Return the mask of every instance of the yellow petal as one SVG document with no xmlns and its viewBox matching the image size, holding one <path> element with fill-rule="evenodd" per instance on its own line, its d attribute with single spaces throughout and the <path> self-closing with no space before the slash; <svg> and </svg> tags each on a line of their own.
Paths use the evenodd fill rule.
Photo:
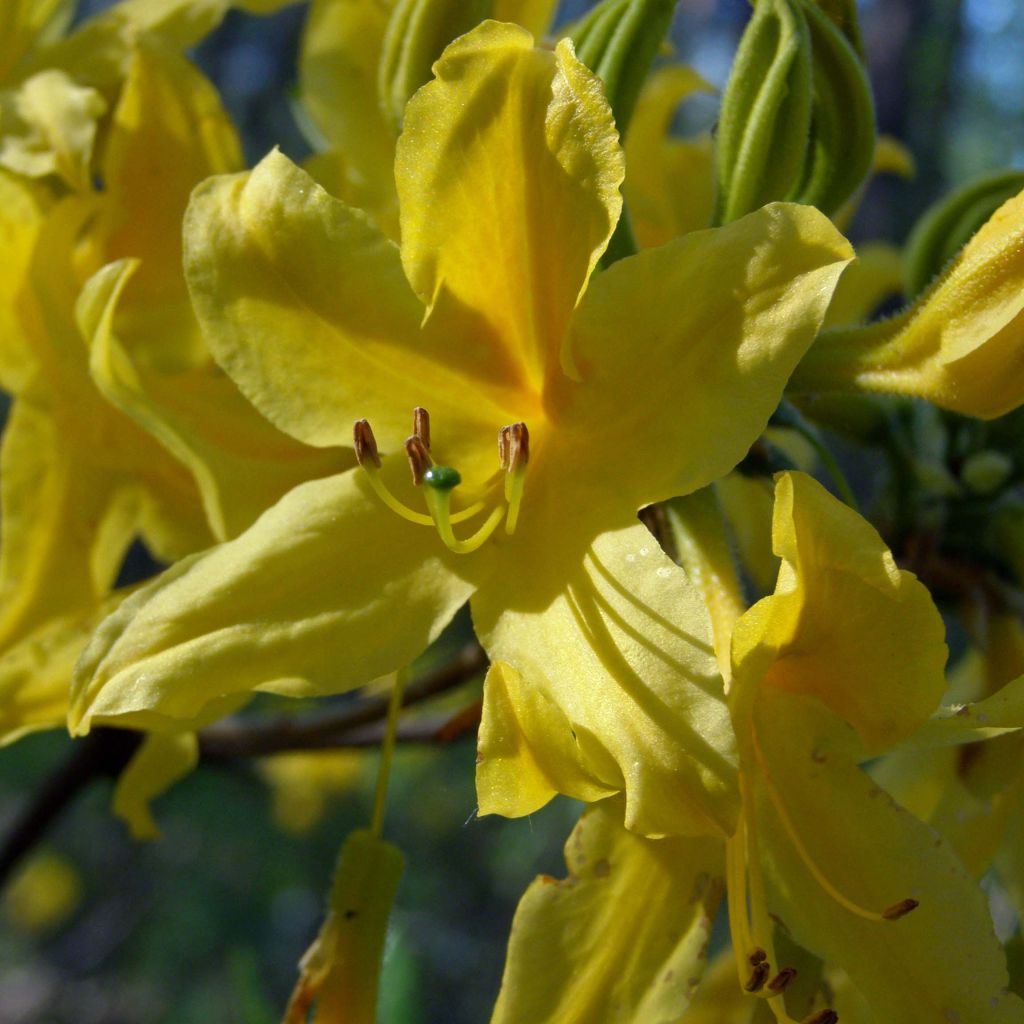
<svg viewBox="0 0 1024 1024">
<path fill-rule="evenodd" d="M 703 970 L 712 922 L 724 890 L 722 843 L 712 839 L 644 839 L 623 829 L 621 801 L 610 801 L 586 809 L 564 848 L 568 878 L 537 877 L 522 897 L 513 922 L 502 985 L 491 1024 L 603 1024 L 641 1024 L 678 1019 L 686 1007 Z"/>
<path fill-rule="evenodd" d="M 0 645 L 7 644 L 44 624 L 47 620 L 93 606 L 110 588 L 135 526 L 123 512 L 138 502 L 130 489 L 111 487 L 109 479 L 82 472 L 73 447 L 50 410 L 25 397 L 16 402 L 5 427 L 0 458 L 0 495 L 3 505 L 3 543 L 0 558 Z"/>
<path fill-rule="evenodd" d="M 926 588 L 910 573 L 899 569 L 875 529 L 804 473 L 785 473 L 778 476 L 772 546 L 784 561 L 774 595 L 763 600 L 741 618 L 733 632 L 734 676 L 748 686 L 758 686 L 762 679 L 768 686 L 816 696 L 855 728 L 869 749 L 877 752 L 912 732 L 935 709 L 945 689 L 943 669 L 946 658 L 943 623 Z"/>
<path fill-rule="evenodd" d="M 988 419 L 1006 414 L 1024 400 L 1024 199 L 1024 192 L 1005 202 L 967 244 L 943 274 L 903 315 L 866 328 L 824 334 L 794 377 L 795 392 L 849 388 L 921 396 L 948 410 Z"/>
<path fill-rule="evenodd" d="M 344 692 L 409 663 L 436 637 L 476 586 L 465 574 L 486 572 L 489 560 L 481 554 L 467 560 L 448 553 L 434 531 L 405 522 L 385 509 L 369 487 L 362 471 L 357 470 L 296 487 L 236 540 L 180 562 L 138 592 L 100 627 L 79 663 L 72 695 L 71 729 L 82 734 L 96 721 L 174 730 L 217 717 L 229 703 L 257 689 L 297 696 Z M 397 463 L 384 467 L 395 479 L 408 468 Z"/>
<path fill-rule="evenodd" d="M 265 510 L 298 483 L 342 471 L 354 464 L 350 451 L 312 449 L 275 430 L 239 393 L 230 379 L 211 366 L 201 366 L 180 373 L 160 373 L 137 363 L 121 343 L 112 321 L 124 287 L 137 265 L 132 261 L 121 261 L 104 268 L 85 285 L 78 303 L 78 320 L 84 336 L 90 343 L 92 377 L 108 400 L 156 438 L 192 472 L 203 499 L 205 511 L 217 541 L 242 533 Z"/>
<path fill-rule="evenodd" d="M 47 38 L 54 24 L 60 25 L 70 19 L 74 5 L 73 0 L 7 0 L 0 8 L 0 80 L 5 80 L 26 51 L 41 39 Z"/>
<path fill-rule="evenodd" d="M 866 322 L 885 300 L 902 294 L 904 273 L 902 251 L 897 247 L 887 243 L 871 243 L 861 247 L 857 253 L 857 260 L 846 269 L 836 289 L 824 325 L 829 328 L 857 325 Z"/>
<path fill-rule="evenodd" d="M 161 834 L 149 808 L 152 801 L 197 767 L 199 755 L 198 741 L 194 733 L 164 734 L 153 734 L 146 736 L 141 745 L 119 777 L 114 791 L 112 808 L 115 815 L 125 821 L 135 839 L 156 839 Z"/>
<path fill-rule="evenodd" d="M 44 217 L 42 196 L 31 184 L 12 174 L 0 170 L 0 247 L 4 254 L 4 273 L 0 277 L 0 386 L 10 393 L 17 393 L 24 389 L 36 366 L 26 320 L 26 293 L 33 255 Z"/>
<path fill-rule="evenodd" d="M 341 851 L 333 882 L 327 917 L 316 939 L 304 956 L 300 965 L 301 975 L 285 1013 L 284 1024 L 306 1024 L 310 1007 L 316 1001 L 312 1024 L 375 1024 L 378 982 L 390 912 L 404 865 L 404 858 L 397 848 L 363 829 L 349 834 Z"/>
<path fill-rule="evenodd" d="M 401 207 L 402 259 L 411 284 L 435 319 L 460 325 L 449 330 L 464 331 L 470 315 L 476 332 L 504 351 L 509 375 L 539 388 L 548 373 L 556 373 L 570 315 L 619 218 L 623 160 L 612 117 L 599 81 L 576 59 L 569 40 L 560 42 L 555 52 L 533 48 L 531 34 L 516 26 L 487 21 L 451 44 L 434 66 L 436 77 L 410 100 L 396 154 L 396 178 Z"/>
<path fill-rule="evenodd" d="M 127 288 L 120 317 L 120 330 L 133 340 L 132 350 L 150 363 L 181 367 L 202 361 L 207 355 L 194 324 L 182 271 L 181 222 L 193 187 L 208 176 L 240 169 L 243 165 L 238 139 L 214 87 L 192 64 L 174 52 L 151 43 L 139 43 L 135 51 L 110 126 L 103 162 L 104 201 L 96 231 L 102 237 L 104 263 L 124 256 L 142 260 L 139 270 Z"/>
<path fill-rule="evenodd" d="M 675 557 L 699 591 L 709 611 L 718 666 L 724 680 L 728 682 L 731 677 L 730 647 L 733 626 L 746 607 L 726 529 L 722 511 L 712 488 L 705 488 L 683 498 L 675 499 L 663 508 L 674 546 Z"/>
<path fill-rule="evenodd" d="M 30 732 L 63 726 L 66 719 L 70 692 L 70 681 L 75 664 L 90 634 L 101 619 L 114 610 L 124 595 L 123 591 L 113 595 L 101 604 L 76 614 L 50 619 L 0 654 L 0 745 L 5 745 Z"/>
<path fill-rule="evenodd" d="M 637 240 L 645 248 L 663 244 L 686 232 L 707 227 L 711 220 L 713 205 L 712 143 L 710 137 L 683 140 L 670 137 L 671 122 L 678 104 L 698 92 L 713 93 L 715 88 L 690 68 L 682 65 L 670 65 L 655 71 L 645 85 L 630 123 L 625 149 L 627 171 L 624 190 Z"/>
<path fill-rule="evenodd" d="M 106 110 L 106 103 L 96 90 L 79 85 L 62 70 L 53 69 L 42 71 L 25 81 L 3 112 L 6 124 L 4 136 L 0 143 L 0 165 L 31 178 L 58 174 L 73 190 L 86 191 L 91 185 L 90 165 L 99 119 Z"/>
<path fill-rule="evenodd" d="M 378 224 L 389 223 L 398 215 L 394 179 L 395 134 L 383 113 L 378 94 L 378 71 L 391 5 L 375 0 L 313 0 L 306 22 L 299 57 L 299 85 L 303 105 L 328 147 L 340 153 L 352 192 L 343 196 L 371 214 Z"/>
<path fill-rule="evenodd" d="M 454 447 L 445 460 L 465 471 L 464 445 L 485 446 L 487 476 L 494 468 L 494 430 L 521 417 L 506 412 L 500 402 L 510 399 L 499 372 L 475 337 L 419 331 L 422 308 L 404 280 L 397 249 L 368 223 L 365 216 L 333 198 L 279 152 L 273 152 L 251 174 L 211 179 L 196 190 L 185 223 L 186 271 L 195 308 L 212 351 L 242 391 L 278 428 L 311 445 L 351 445 L 353 421 L 365 417 L 371 421 L 383 451 L 395 451 L 410 433 L 412 408 L 426 406 L 434 417 L 435 431 Z"/>
<path fill-rule="evenodd" d="M 899 1024 L 954 1020 L 966 1024 L 992 1024 L 1024 1020 L 1024 1003 L 1005 992 L 1007 977 L 1003 952 L 994 937 L 984 895 L 944 843 L 932 831 L 897 805 L 842 753 L 847 741 L 837 720 L 815 700 L 765 687 L 757 699 L 755 718 L 766 769 L 785 806 L 790 825 L 829 884 L 863 908 L 878 912 L 908 897 L 920 901 L 918 908 L 895 921 L 873 921 L 854 915 L 828 896 L 788 837 L 789 830 L 756 774 L 758 837 L 770 882 L 769 909 L 802 945 L 844 968 L 869 1004 L 876 1020 Z"/>
<path fill-rule="evenodd" d="M 771 482 L 763 478 L 749 477 L 735 471 L 716 482 L 715 487 L 719 502 L 728 521 L 742 564 L 761 594 L 771 591 L 778 575 L 779 560 L 772 550 L 771 542 L 773 507 L 773 490 Z"/>
<path fill-rule="evenodd" d="M 686 1024 L 762 1024 L 766 1021 L 763 1014 L 767 1013 L 767 1022 L 773 1022 L 774 1018 L 764 1001 L 751 999 L 737 982 L 736 962 L 731 950 L 727 949 L 719 953 L 708 966 L 703 975 L 700 985 L 684 1018 Z"/>
<path fill-rule="evenodd" d="M 576 447 L 576 474 L 613 478 L 617 495 L 634 507 L 693 491 L 723 475 L 743 457 L 774 411 L 790 373 L 817 333 L 835 282 L 853 252 L 824 216 L 809 207 L 775 204 L 720 229 L 692 233 L 665 246 L 620 261 L 592 282 L 573 323 L 574 362 L 583 374 L 581 386 L 568 381 L 551 400 L 553 421 Z"/>
<path fill-rule="evenodd" d="M 626 826 L 643 834 L 729 834 L 738 812 L 733 741 L 711 642 L 710 624 L 699 594 L 641 525 L 632 525 L 594 537 L 585 551 L 564 529 L 551 529 L 562 537 L 525 561 L 522 546 L 509 554 L 510 562 L 479 590 L 472 603 L 475 628 L 492 660 L 509 665 L 491 673 L 485 695 L 478 774 L 478 797 L 481 813 L 527 814 L 559 791 L 585 799 L 616 792 L 626 793 Z"/>
</svg>

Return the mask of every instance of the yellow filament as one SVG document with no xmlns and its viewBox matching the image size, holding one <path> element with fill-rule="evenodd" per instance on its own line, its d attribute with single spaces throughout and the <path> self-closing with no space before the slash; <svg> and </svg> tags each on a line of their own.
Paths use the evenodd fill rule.
<svg viewBox="0 0 1024 1024">
<path fill-rule="evenodd" d="M 734 955 L 740 984 L 744 984 L 749 976 L 750 966 L 747 957 L 756 946 L 751 935 L 748 918 L 746 880 L 743 848 L 745 824 L 741 816 L 735 834 L 727 840 L 726 849 L 727 894 L 728 915 Z"/>
<path fill-rule="evenodd" d="M 755 753 L 769 797 L 782 822 L 787 835 L 814 879 L 833 900 L 853 914 L 870 921 L 890 923 L 881 913 L 867 910 L 848 898 L 832 884 L 819 868 L 800 837 L 771 778 L 766 760 L 759 742 L 756 729 L 751 721 L 751 734 Z"/>
<path fill-rule="evenodd" d="M 387 507 L 404 519 L 419 525 L 434 526 L 435 522 L 431 516 L 413 510 L 400 501 L 388 488 L 380 476 L 378 469 L 371 464 L 364 464 L 364 469 L 375 492 Z M 479 501 L 458 512 L 450 515 L 449 520 L 452 524 L 460 523 L 475 516 L 485 507 L 483 501 Z"/>
<path fill-rule="evenodd" d="M 505 496 L 508 506 L 505 524 L 506 534 L 511 535 L 515 533 L 524 490 L 525 475 L 524 468 L 520 468 L 507 473 L 505 480 Z"/>
<path fill-rule="evenodd" d="M 752 921 L 752 931 L 760 941 L 756 944 L 764 949 L 776 972 L 781 966 L 777 959 L 772 936 L 772 925 L 768 915 L 763 876 L 760 869 L 760 859 L 756 830 L 753 825 L 744 820 L 742 831 L 738 831 L 740 842 L 739 855 L 749 867 L 750 883 L 749 899 Z M 798 1024 L 786 1012 L 782 993 L 774 993 L 766 988 L 756 994 L 768 1000 L 769 1007 L 778 1024 Z M 746 777 L 742 771 L 740 775 L 741 798 L 745 807 L 753 807 L 752 794 Z M 740 870 L 746 879 L 747 873 L 741 862 Z M 748 897 L 744 892 L 744 901 Z"/>
<path fill-rule="evenodd" d="M 450 513 L 450 504 L 451 492 L 447 490 L 440 490 L 427 486 L 424 490 L 424 496 L 434 524 L 442 540 L 449 549 L 458 554 L 472 553 L 482 546 L 491 536 L 505 514 L 505 509 L 501 506 L 494 508 L 486 520 L 476 532 L 464 540 L 456 538 L 452 529 L 452 523 L 456 520 Z"/>
</svg>

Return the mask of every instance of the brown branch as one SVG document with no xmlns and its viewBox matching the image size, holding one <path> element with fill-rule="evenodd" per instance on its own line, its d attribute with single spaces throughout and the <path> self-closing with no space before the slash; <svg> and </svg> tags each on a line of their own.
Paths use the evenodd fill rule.
<svg viewBox="0 0 1024 1024">
<path fill-rule="evenodd" d="M 380 743 L 388 707 L 388 694 L 358 699 L 327 715 L 282 717 L 269 720 L 227 720 L 199 733 L 201 759 L 211 764 L 287 751 L 371 746 Z M 67 757 L 34 793 L 0 844 L 0 887 L 6 884 L 18 863 L 39 843 L 54 821 L 98 778 L 116 778 L 128 764 L 144 736 L 133 730 L 97 728 L 87 738 L 74 742 Z M 478 644 L 470 644 L 444 665 L 415 679 L 406 688 L 402 706 L 419 703 L 459 685 L 485 669 L 488 659 Z M 473 713 L 460 712 L 455 715 L 432 716 L 400 724 L 399 739 L 411 743 L 445 743 L 464 733 Z"/>
<path fill-rule="evenodd" d="M 388 694 L 358 699 L 332 712 L 306 716 L 282 716 L 267 720 L 238 719 L 224 721 L 208 727 L 199 734 L 200 758 L 207 763 L 263 756 L 289 751 L 326 749 L 370 745 L 378 742 L 382 733 L 378 730 L 360 730 L 365 726 L 381 722 L 387 716 Z M 403 707 L 419 703 L 456 687 L 482 671 L 487 665 L 486 655 L 476 643 L 467 646 L 449 662 L 411 682 L 404 691 Z"/>
<path fill-rule="evenodd" d="M 67 757 L 46 780 L 14 822 L 0 847 L 0 889 L 4 886 L 21 860 L 43 837 L 51 825 L 82 791 L 98 778 L 116 778 L 128 763 L 142 740 L 141 733 L 107 728 L 96 728 L 84 739 L 73 744 Z"/>
</svg>

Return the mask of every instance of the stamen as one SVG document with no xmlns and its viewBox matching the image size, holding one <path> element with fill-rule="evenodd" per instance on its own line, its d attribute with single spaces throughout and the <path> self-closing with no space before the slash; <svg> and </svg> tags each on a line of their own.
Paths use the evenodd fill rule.
<svg viewBox="0 0 1024 1024">
<path fill-rule="evenodd" d="M 428 411 L 422 407 L 416 407 L 413 411 L 413 434 L 421 440 L 425 448 L 429 451 L 431 446 L 430 427 L 430 419 Z"/>
<path fill-rule="evenodd" d="M 891 906 L 882 912 L 882 917 L 887 920 L 897 920 L 915 910 L 919 905 L 918 901 L 911 898 L 907 898 Z"/>
<path fill-rule="evenodd" d="M 375 438 L 369 423 L 365 418 L 355 422 L 353 429 L 353 434 L 355 454 L 359 465 L 365 467 L 368 460 L 378 469 L 382 466 Z"/>
<path fill-rule="evenodd" d="M 744 986 L 745 991 L 749 993 L 757 993 L 763 988 L 771 972 L 770 965 L 766 962 L 761 962 L 753 965 L 750 977 Z"/>
<path fill-rule="evenodd" d="M 510 426 L 504 426 L 499 430 L 498 441 L 498 448 L 500 468 L 505 471 L 509 468 L 510 446 Z"/>
<path fill-rule="evenodd" d="M 413 434 L 403 443 L 415 486 L 426 485 L 423 493 L 429 516 L 409 508 L 390 491 L 379 473 L 382 465 L 375 437 L 366 419 L 355 422 L 353 433 L 356 456 L 374 490 L 387 507 L 406 520 L 417 524 L 434 526 L 447 546 L 456 553 L 467 553 L 477 550 L 491 535 L 504 517 L 509 535 L 515 531 L 523 491 L 523 476 L 529 456 L 529 436 L 525 424 L 518 423 L 503 427 L 499 435 L 499 457 L 506 476 L 504 485 L 507 507 L 496 506 L 476 532 L 464 541 L 455 537 L 451 526 L 475 516 L 485 508 L 484 501 L 477 501 L 456 513 L 451 512 L 451 491 L 462 482 L 459 473 L 452 467 L 436 466 L 431 456 L 430 418 L 426 408 L 416 407 L 413 412 Z M 486 484 L 489 490 L 496 482 L 493 477 Z"/>
<path fill-rule="evenodd" d="M 762 778 L 771 802 L 779 816 L 788 837 L 813 878 L 838 904 L 854 914 L 867 920 L 878 922 L 895 920 L 914 909 L 917 904 L 912 900 L 905 900 L 889 908 L 883 913 L 867 910 L 847 897 L 829 880 L 818 866 L 800 836 L 771 777 L 770 770 L 761 748 L 756 729 L 751 721 L 752 745 L 761 770 Z M 895 912 L 895 916 L 886 916 L 891 912 Z"/>
<path fill-rule="evenodd" d="M 356 422 L 353 429 L 355 451 L 358 462 L 367 475 L 370 485 L 384 504 L 402 518 L 417 525 L 434 526 L 434 521 L 431 516 L 412 509 L 399 500 L 388 488 L 379 474 L 381 462 L 375 438 L 368 421 L 364 419 Z M 451 523 L 457 523 L 473 517 L 484 508 L 483 502 L 477 502 L 450 517 Z"/>
<path fill-rule="evenodd" d="M 452 528 L 453 517 L 450 512 L 451 491 L 462 481 L 457 471 L 450 467 L 433 466 L 423 473 L 424 497 L 439 535 L 448 548 L 458 554 L 468 554 L 478 549 L 491 536 L 503 517 L 504 511 L 500 506 L 496 507 L 477 531 L 467 539 L 461 540 L 455 537 Z"/>
<path fill-rule="evenodd" d="M 748 956 L 748 962 L 753 966 L 763 963 L 767 958 L 767 954 L 762 948 L 755 948 Z"/>
<path fill-rule="evenodd" d="M 506 472 L 504 492 L 508 507 L 505 525 L 507 535 L 515 534 L 523 494 L 526 467 L 529 460 L 529 432 L 525 423 L 519 422 L 503 428 L 499 436 L 499 457 Z"/>
<path fill-rule="evenodd" d="M 418 435 L 414 434 L 405 440 L 404 445 L 412 474 L 414 485 L 419 486 L 422 482 L 425 474 L 433 465 L 433 461 L 425 444 Z"/>
<path fill-rule="evenodd" d="M 767 986 L 770 991 L 776 994 L 781 994 L 796 977 L 797 973 L 796 969 L 789 967 L 784 967 L 768 982 Z"/>
<path fill-rule="evenodd" d="M 826 1008 L 804 1019 L 803 1024 L 837 1024 L 839 1017 L 835 1011 L 829 1008 Z"/>
</svg>

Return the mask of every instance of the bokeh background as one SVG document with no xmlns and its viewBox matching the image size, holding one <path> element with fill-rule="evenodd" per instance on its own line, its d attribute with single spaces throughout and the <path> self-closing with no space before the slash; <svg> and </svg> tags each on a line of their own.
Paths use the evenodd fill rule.
<svg viewBox="0 0 1024 1024">
<path fill-rule="evenodd" d="M 373 754 L 323 753 L 200 769 L 156 805 L 163 836 L 159 842 L 136 844 L 109 812 L 110 787 L 96 784 L 78 799 L 22 868 L 0 905 L 0 1024 L 186 1024 L 221 1021 L 254 1024 L 277 1021 L 295 978 L 295 964 L 319 927 L 336 851 L 346 833 L 368 822 L 376 764 Z M 385 961 L 381 1020 L 409 1024 L 486 1021 L 499 984 L 505 940 L 518 895 L 537 872 L 563 875 L 561 847 L 579 809 L 560 799 L 530 818 L 509 822 L 475 816 L 472 738 L 446 746 L 400 750 L 394 772 L 385 832 L 408 856 Z M 881 129 L 908 144 L 919 169 L 911 182 L 887 176 L 873 183 L 852 230 L 853 237 L 901 241 L 924 208 L 950 186 L 985 171 L 1024 164 L 1024 0 L 871 0 L 860 5 Z M 296 54 L 306 12 L 301 2 L 265 19 L 233 13 L 193 56 L 219 88 L 254 161 L 275 144 L 297 159 L 308 154 L 293 105 Z M 673 36 L 678 55 L 719 86 L 724 84 L 740 31 L 750 11 L 747 0 L 681 0 Z M 0 835 L 14 820 L 27 798 L 67 756 L 70 743 L 63 735 L 45 733 L 0 751 Z M 679 114 L 680 131 L 706 130 L 716 117 L 715 100 L 699 97 Z M 441 643 L 450 649 L 471 637 L 468 620 L 458 619 Z M 478 680 L 448 698 L 454 708 L 474 699 Z M 579 15 L 588 3 L 564 2 L 560 21 Z M 97 0 L 81 3 L 80 18 L 104 6 Z M 281 710 L 268 700 L 261 710 Z"/>
</svg>

